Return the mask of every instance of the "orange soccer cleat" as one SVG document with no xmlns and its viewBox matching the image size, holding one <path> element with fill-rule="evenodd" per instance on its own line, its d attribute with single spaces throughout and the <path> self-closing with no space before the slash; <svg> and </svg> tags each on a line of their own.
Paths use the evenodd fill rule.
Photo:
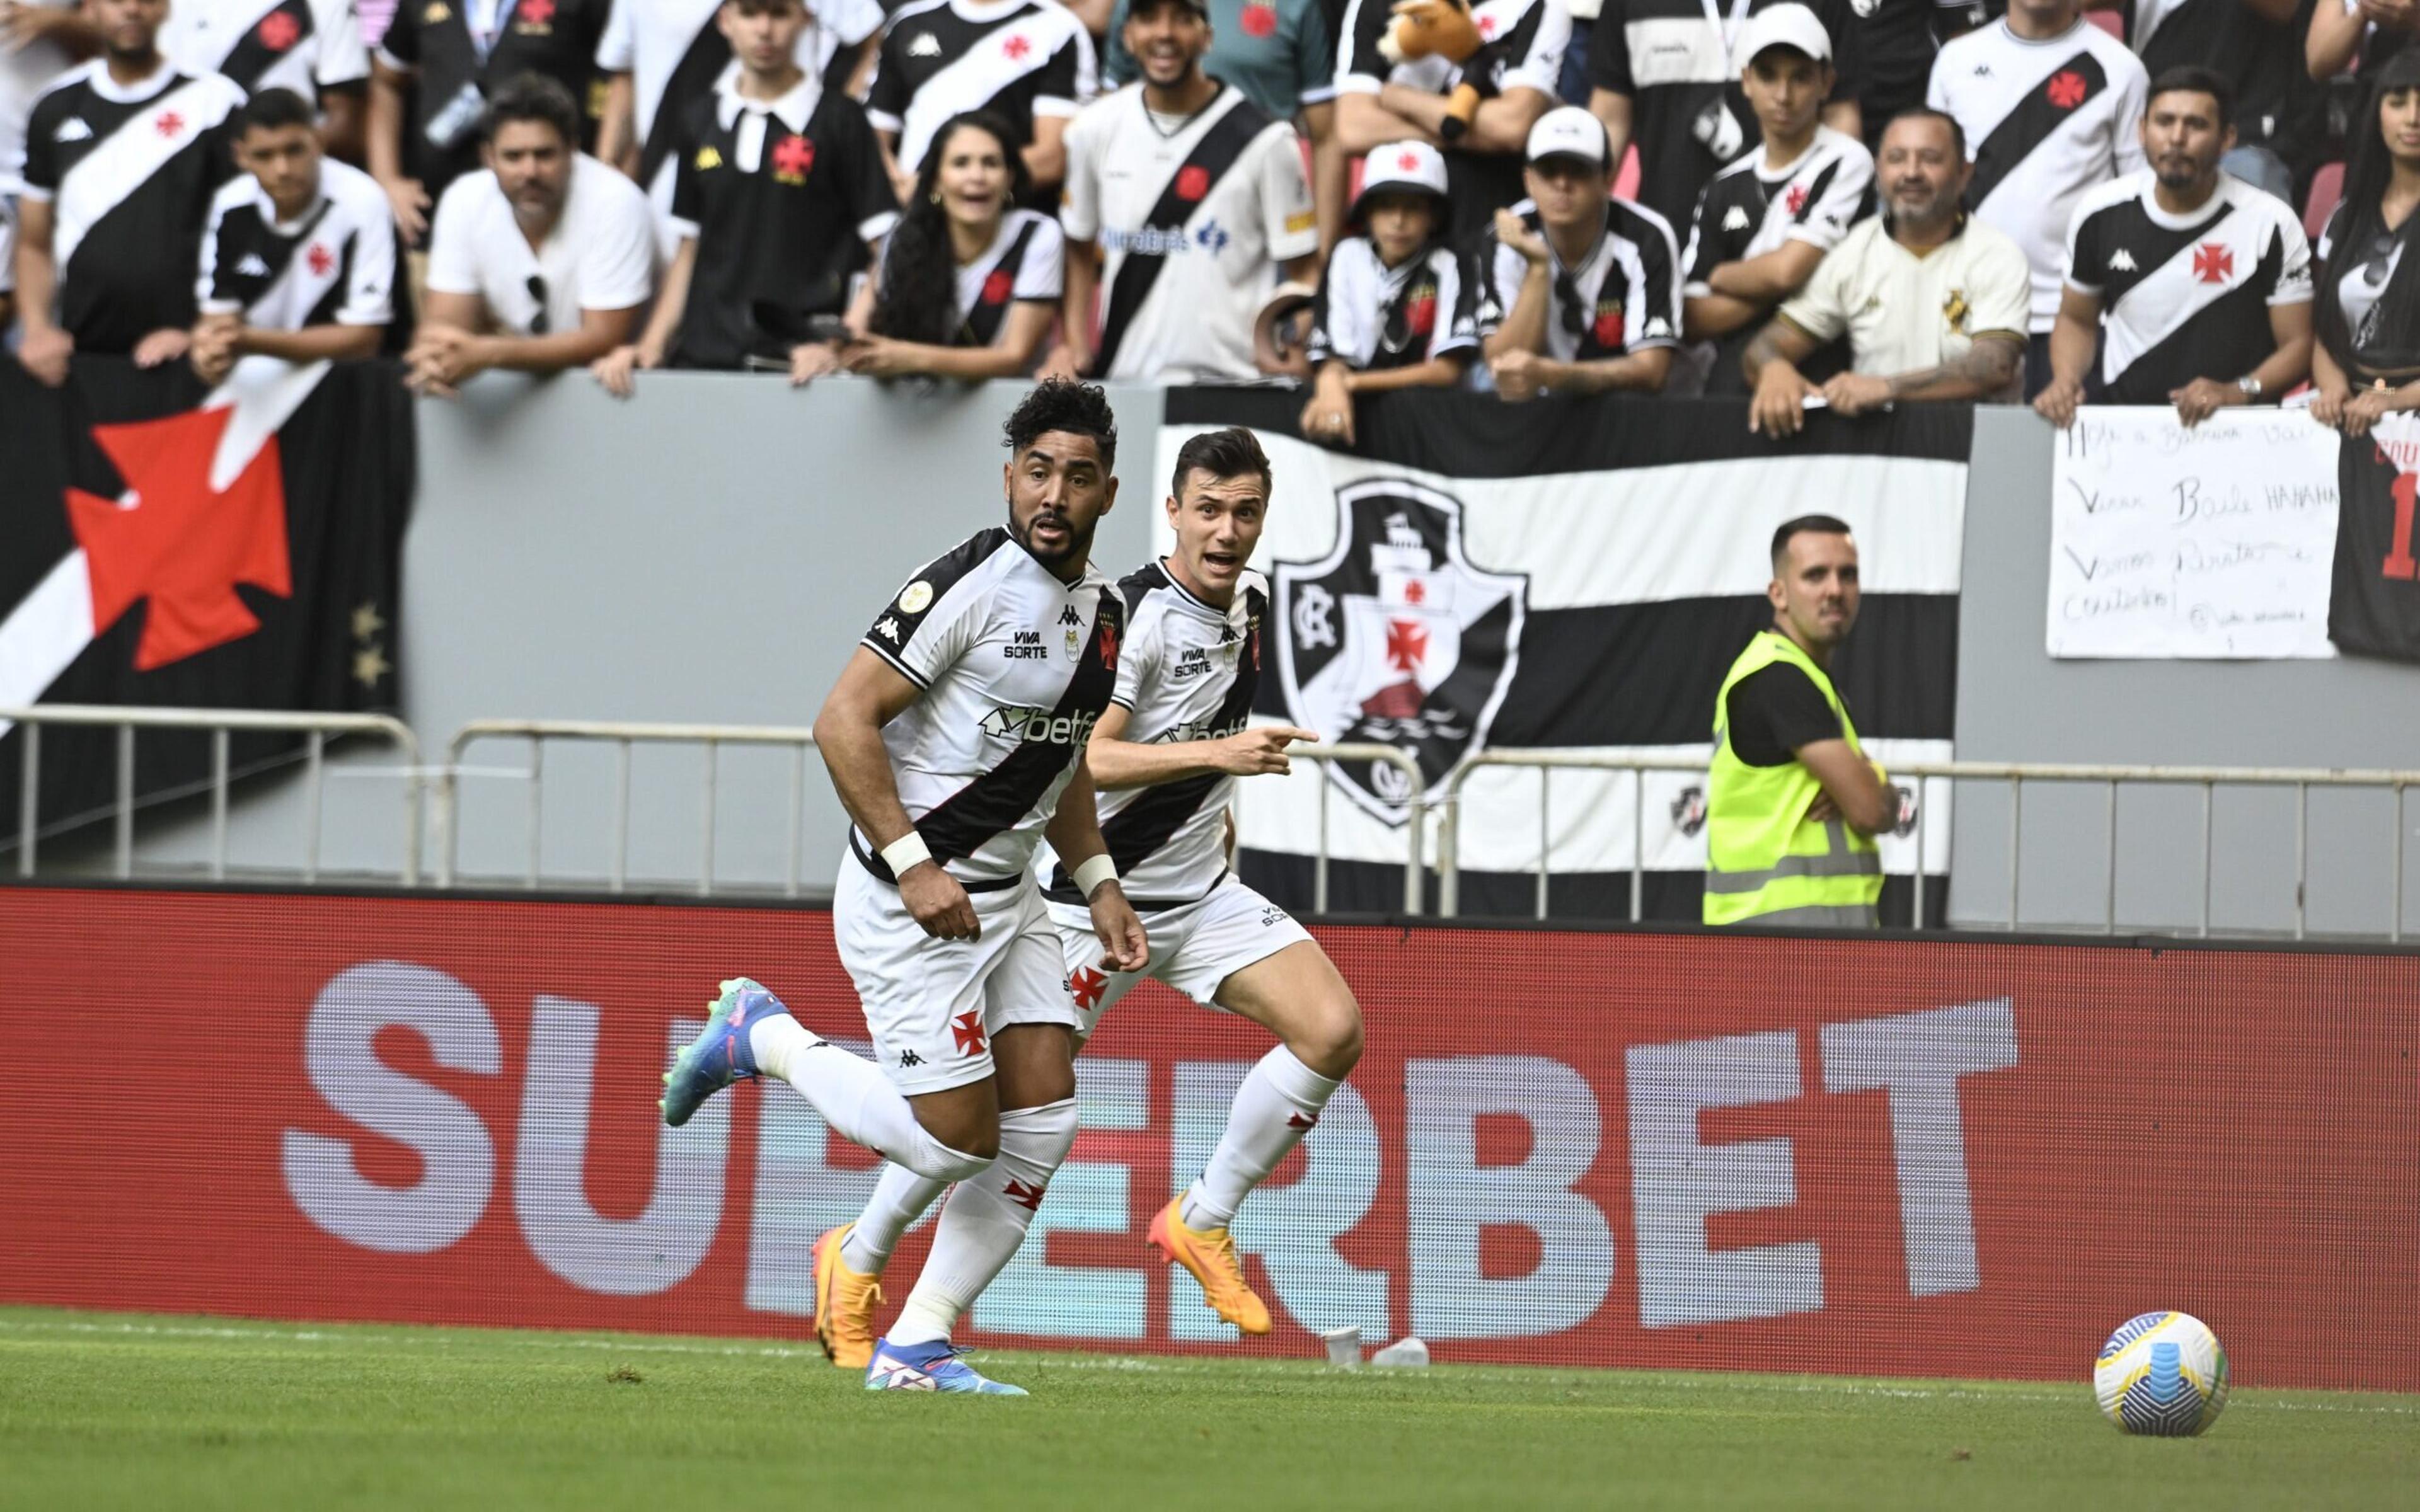
<svg viewBox="0 0 2420 1512">
<path fill-rule="evenodd" d="M 841 1256 L 842 1244 L 854 1225 L 845 1225 L 821 1234 L 814 1248 L 814 1321 L 817 1337 L 829 1359 L 838 1367 L 862 1371 L 870 1365 L 875 1345 L 874 1319 L 882 1299 L 877 1274 L 854 1272 Z"/>
<path fill-rule="evenodd" d="M 1171 1261 L 1184 1267 L 1198 1280 L 1215 1312 L 1248 1335 L 1259 1335 L 1270 1334 L 1272 1321 L 1268 1307 L 1246 1282 L 1231 1233 L 1226 1227 L 1197 1231 L 1185 1226 L 1181 1217 L 1182 1196 L 1172 1200 L 1155 1216 L 1148 1232 L 1148 1243 Z"/>
</svg>

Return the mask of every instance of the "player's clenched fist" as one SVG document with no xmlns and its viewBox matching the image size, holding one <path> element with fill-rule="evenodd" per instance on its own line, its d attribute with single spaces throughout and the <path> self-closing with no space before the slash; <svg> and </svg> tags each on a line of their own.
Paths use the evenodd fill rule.
<svg viewBox="0 0 2420 1512">
<path fill-rule="evenodd" d="M 1317 733 L 1294 727 L 1271 725 L 1248 729 L 1217 742 L 1218 770 L 1239 776 L 1289 773 L 1291 768 L 1286 747 L 1295 742 L 1317 743 Z"/>
<path fill-rule="evenodd" d="M 980 928 L 971 902 L 963 886 L 937 862 L 926 860 L 910 867 L 898 878 L 901 901 L 924 932 L 935 938 L 973 940 L 979 937 Z"/>
</svg>

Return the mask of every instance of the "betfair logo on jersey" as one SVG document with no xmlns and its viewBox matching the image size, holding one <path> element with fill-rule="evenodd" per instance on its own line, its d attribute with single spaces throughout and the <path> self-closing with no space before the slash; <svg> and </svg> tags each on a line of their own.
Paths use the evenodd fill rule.
<svg viewBox="0 0 2420 1512">
<path fill-rule="evenodd" d="M 1249 718 L 1240 717 L 1229 723 L 1219 724 L 1206 718 L 1171 727 L 1145 743 L 1169 744 L 1189 743 L 1223 739 L 1240 733 L 1249 727 Z"/>
<path fill-rule="evenodd" d="M 1047 648 L 1044 645 L 1042 632 L 1019 629 L 1014 632 L 1011 641 L 1002 647 L 1003 659 L 1047 659 Z"/>
<path fill-rule="evenodd" d="M 1054 715 L 1051 711 L 1031 707 L 996 707 L 981 721 L 980 728 L 986 736 L 1012 744 L 1038 744 L 1072 748 L 1087 741 L 1098 715 L 1091 712 L 1068 716 Z"/>
</svg>

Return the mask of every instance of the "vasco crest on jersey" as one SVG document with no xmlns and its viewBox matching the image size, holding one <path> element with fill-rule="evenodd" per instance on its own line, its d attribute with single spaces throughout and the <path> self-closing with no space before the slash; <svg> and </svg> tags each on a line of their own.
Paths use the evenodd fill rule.
<svg viewBox="0 0 2420 1512">
<path fill-rule="evenodd" d="M 1424 785 L 1435 783 L 1469 751 L 1479 748 L 1513 676 L 1526 606 L 1527 577 L 1481 569 L 1466 554 L 1459 501 L 1404 480 L 1371 479 L 1340 489 L 1336 546 L 1321 562 L 1275 563 L 1274 591 L 1281 687 L 1290 718 L 1329 742 L 1373 742 L 1397 747 L 1416 761 Z M 1338 763 L 1327 768 L 1350 796 L 1387 824 L 1404 823 L 1412 795 L 1397 767 L 1374 763 Z"/>
</svg>

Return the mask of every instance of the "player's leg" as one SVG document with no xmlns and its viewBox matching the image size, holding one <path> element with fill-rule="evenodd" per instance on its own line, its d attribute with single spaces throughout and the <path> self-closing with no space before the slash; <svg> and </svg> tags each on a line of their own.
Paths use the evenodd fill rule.
<svg viewBox="0 0 2420 1512">
<path fill-rule="evenodd" d="M 1172 986 L 1268 1027 L 1280 1041 L 1254 1066 L 1236 1093 L 1221 1140 L 1200 1176 L 1153 1220 L 1149 1242 L 1194 1274 L 1214 1310 L 1249 1335 L 1266 1333 L 1272 1325 L 1267 1308 L 1245 1279 L 1229 1227 L 1246 1195 L 1278 1166 L 1313 1125 L 1361 1052 L 1358 1004 L 1332 964 L 1294 919 L 1239 883 L 1231 882 L 1203 902 L 1187 949 L 1164 974 Z"/>
<path fill-rule="evenodd" d="M 843 1368 L 863 1368 L 871 1356 L 874 1315 L 882 1299 L 878 1280 L 901 1239 L 946 1188 L 944 1183 L 895 1165 L 885 1165 L 864 1210 L 854 1222 L 826 1232 L 816 1243 L 816 1331 L 830 1360 Z M 1107 1010 L 1150 972 L 1116 973 L 1102 970 L 1100 943 L 1091 925 L 1088 908 L 1050 903 L 1047 910 L 1060 942 L 1070 992 L 1078 1016 L 1078 1050 Z M 1146 921 L 1156 963 L 1173 944 L 1156 919 Z M 996 1057 L 1010 1040 L 995 1039 Z"/>
<path fill-rule="evenodd" d="M 985 985 L 992 1006 L 994 1053 L 1001 1100 L 999 1156 L 986 1172 L 960 1182 L 942 1210 L 925 1267 L 887 1335 L 876 1343 L 867 1379 L 869 1387 L 922 1386 L 927 1379 L 943 1390 L 1015 1391 L 980 1378 L 956 1356 L 950 1337 L 959 1319 L 1021 1244 L 1056 1170 L 1073 1146 L 1078 1124 L 1073 1065 L 1078 1015 L 1067 995 L 1059 942 L 1036 896 L 1014 948 Z M 970 1378 L 978 1384 L 954 1384 L 952 1378 Z"/>
<path fill-rule="evenodd" d="M 985 979 L 1009 950 L 1016 917 L 1012 893 L 989 909 L 976 900 L 990 927 L 975 940 L 938 940 L 925 935 L 891 891 L 852 863 L 844 863 L 833 901 L 836 944 L 862 1001 L 879 1061 L 855 1056 L 806 1029 L 770 992 L 745 977 L 724 982 L 705 1032 L 680 1054 L 666 1079 L 664 1117 L 675 1127 L 684 1124 L 706 1096 L 737 1080 L 762 1074 L 787 1082 L 804 1096 L 834 1130 L 922 1175 L 947 1182 L 981 1172 L 997 1153 L 997 1098 L 983 1025 Z"/>
</svg>

